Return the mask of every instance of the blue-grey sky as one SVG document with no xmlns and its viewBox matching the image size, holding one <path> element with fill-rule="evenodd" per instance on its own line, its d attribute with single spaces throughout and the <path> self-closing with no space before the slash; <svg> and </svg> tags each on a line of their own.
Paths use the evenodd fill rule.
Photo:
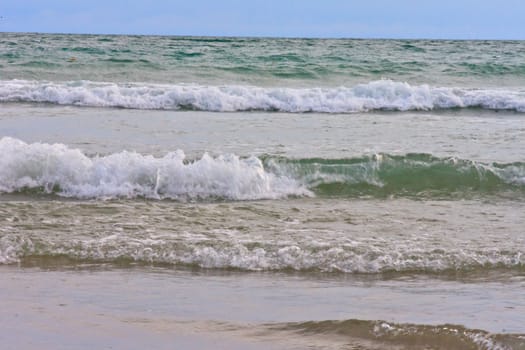
<svg viewBox="0 0 525 350">
<path fill-rule="evenodd" d="M 232 36 L 326 37 L 374 38 L 446 38 L 469 39 L 525 39 L 525 0 L 293 0 L 81 0 L 5 0 L 0 5 L 0 32 L 38 32 L 187 35 Z"/>
</svg>

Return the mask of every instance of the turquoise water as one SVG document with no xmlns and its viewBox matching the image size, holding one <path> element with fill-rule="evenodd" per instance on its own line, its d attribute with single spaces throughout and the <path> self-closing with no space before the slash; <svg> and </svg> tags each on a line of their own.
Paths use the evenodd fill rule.
<svg viewBox="0 0 525 350">
<path fill-rule="evenodd" d="M 143 82 L 177 84 L 182 83 L 212 85 L 236 84 L 277 87 L 289 86 L 302 87 L 325 87 L 350 86 L 382 79 L 435 86 L 474 87 L 480 88 L 510 86 L 522 87 L 522 80 L 525 75 L 525 43 L 521 41 L 363 40 L 225 38 L 72 35 L 42 34 L 13 34 L 3 33 L 0 42 L 3 48 L 0 58 L 2 79 L 16 79 L 62 81 L 89 80 L 107 82 Z"/>
<path fill-rule="evenodd" d="M 520 297 L 525 265 L 524 217 L 525 183 L 525 41 L 470 41 L 218 38 L 80 35 L 1 33 L 0 40 L 0 262 L 15 296 L 28 275 L 45 296 L 54 295 L 45 272 L 51 268 L 53 278 L 81 282 L 85 273 L 93 278 L 86 297 L 67 284 L 62 287 L 71 303 L 98 314 L 107 308 L 164 329 L 167 318 L 184 332 L 221 334 L 283 348 L 305 348 L 394 348 L 523 349 L 525 299 Z M 153 314 L 140 308 L 151 285 L 169 285 L 181 308 L 162 307 L 167 297 L 159 289 L 151 299 L 157 306 Z M 133 292 L 115 287 L 105 294 L 108 274 L 119 280 L 136 279 Z M 83 304 L 90 295 L 117 301 L 118 308 L 101 303 Z M 127 328 L 127 321 L 93 318 L 93 322 Z M 216 301 L 202 288 L 220 291 Z M 142 329 L 161 346 L 166 341 Z M 245 307 L 253 313 L 229 313 Z M 62 340 L 74 343 L 76 339 L 64 334 Z M 258 335 L 247 332 L 253 323 Z M 11 329 L 24 324 L 7 322 Z"/>
</svg>

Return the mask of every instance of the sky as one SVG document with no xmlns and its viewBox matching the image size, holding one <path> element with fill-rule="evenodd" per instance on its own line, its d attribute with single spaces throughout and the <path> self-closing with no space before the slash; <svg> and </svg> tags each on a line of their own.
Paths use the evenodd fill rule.
<svg viewBox="0 0 525 350">
<path fill-rule="evenodd" d="M 60 33 L 192 35 L 205 36 L 315 37 L 378 38 L 488 39 L 525 39 L 525 0 L 298 0 L 98 0 L 6 0 L 0 3 L 0 32 L 37 32 Z"/>
</svg>

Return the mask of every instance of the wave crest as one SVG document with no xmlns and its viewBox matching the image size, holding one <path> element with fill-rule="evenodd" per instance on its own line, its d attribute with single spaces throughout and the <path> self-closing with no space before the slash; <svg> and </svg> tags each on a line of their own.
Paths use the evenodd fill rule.
<svg viewBox="0 0 525 350">
<path fill-rule="evenodd" d="M 263 160 L 268 170 L 278 175 L 284 175 L 298 179 L 317 194 L 331 196 L 346 196 L 350 197 L 363 196 L 383 197 L 388 196 L 443 196 L 448 197 L 456 195 L 473 194 L 494 194 L 511 190 L 519 190 L 516 194 L 523 194 L 525 189 L 525 164 L 519 162 L 508 164 L 486 164 L 468 160 L 464 160 L 453 157 L 447 158 L 440 158 L 427 154 L 413 154 L 401 155 L 376 154 L 371 156 L 345 159 L 291 159 L 272 157 Z"/>
<path fill-rule="evenodd" d="M 243 158 L 233 155 L 222 155 L 215 158 L 207 154 L 194 161 L 186 161 L 183 151 L 171 152 L 160 158 L 126 151 L 105 156 L 88 157 L 77 149 L 71 149 L 62 144 L 25 143 L 16 139 L 5 137 L 0 140 L 0 152 L 4 155 L 0 160 L 0 192 L 32 191 L 58 194 L 65 197 L 88 198 L 143 197 L 157 199 L 167 198 L 184 200 L 222 198 L 234 200 L 271 199 L 292 195 L 308 195 L 310 192 L 295 181 L 285 176 L 279 176 L 266 172 L 260 160 L 255 157 Z"/>
<path fill-rule="evenodd" d="M 212 200 L 216 199 L 239 200 L 277 199 L 293 196 L 331 196 L 352 198 L 366 196 L 382 198 L 389 196 L 462 198 L 474 195 L 509 195 L 521 197 L 525 194 L 525 164 L 520 162 L 508 164 L 487 164 L 453 158 L 440 158 L 425 154 L 390 155 L 384 154 L 344 159 L 292 159 L 270 156 L 254 157 L 240 157 L 231 153 L 214 157 L 206 153 L 199 159 L 187 160 L 182 150 L 170 152 L 161 157 L 124 151 L 104 156 L 88 157 L 79 150 L 69 148 L 65 145 L 38 143 L 28 144 L 13 138 L 5 137 L 0 140 L 0 193 L 49 193 L 71 198 L 136 198 L 188 200 Z"/>
<path fill-rule="evenodd" d="M 480 108 L 494 110 L 510 110 L 525 113 L 525 92 L 519 90 L 469 89 L 442 87 L 433 87 L 426 85 L 413 86 L 405 83 L 388 80 L 381 80 L 349 87 L 325 88 L 267 88 L 251 86 L 225 86 L 133 84 L 100 83 L 88 81 L 68 82 L 50 82 L 18 80 L 0 81 L 0 102 L 33 102 L 96 107 L 113 107 L 139 109 L 179 110 L 184 109 L 221 112 L 248 111 L 276 111 L 294 113 L 314 112 L 327 113 L 351 113 L 378 110 L 402 111 L 459 108 Z"/>
</svg>

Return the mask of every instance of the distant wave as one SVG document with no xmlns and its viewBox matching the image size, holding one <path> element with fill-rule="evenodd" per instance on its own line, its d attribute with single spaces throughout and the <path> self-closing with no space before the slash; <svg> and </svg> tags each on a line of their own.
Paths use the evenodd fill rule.
<svg viewBox="0 0 525 350">
<path fill-rule="evenodd" d="M 245 111 L 274 111 L 294 113 L 316 112 L 325 113 L 352 113 L 378 110 L 399 111 L 462 108 L 476 108 L 525 112 L 525 90 L 475 89 L 440 87 L 433 87 L 426 85 L 416 85 L 388 80 L 375 81 L 350 87 L 324 88 L 269 88 L 250 86 L 241 86 L 167 85 L 143 83 L 134 83 L 122 84 L 85 81 L 67 82 L 58 82 L 15 80 L 0 81 L 0 102 L 29 102 L 98 107 L 111 107 L 139 109 L 184 110 L 194 110 L 224 112 Z"/>
<path fill-rule="evenodd" d="M 72 149 L 62 144 L 26 143 L 13 138 L 5 137 L 0 139 L 0 193 L 51 194 L 74 198 L 137 198 L 191 200 L 250 200 L 286 198 L 292 196 L 380 197 L 393 196 L 462 198 L 466 196 L 479 195 L 508 194 L 520 198 L 525 197 L 525 163 L 487 164 L 453 158 L 440 158 L 425 154 L 409 154 L 397 156 L 384 154 L 345 159 L 293 159 L 271 156 L 245 157 L 229 154 L 214 156 L 205 153 L 200 159 L 187 160 L 182 150 L 168 153 L 161 158 L 127 151 L 101 156 L 89 157 L 77 149 Z"/>
</svg>

